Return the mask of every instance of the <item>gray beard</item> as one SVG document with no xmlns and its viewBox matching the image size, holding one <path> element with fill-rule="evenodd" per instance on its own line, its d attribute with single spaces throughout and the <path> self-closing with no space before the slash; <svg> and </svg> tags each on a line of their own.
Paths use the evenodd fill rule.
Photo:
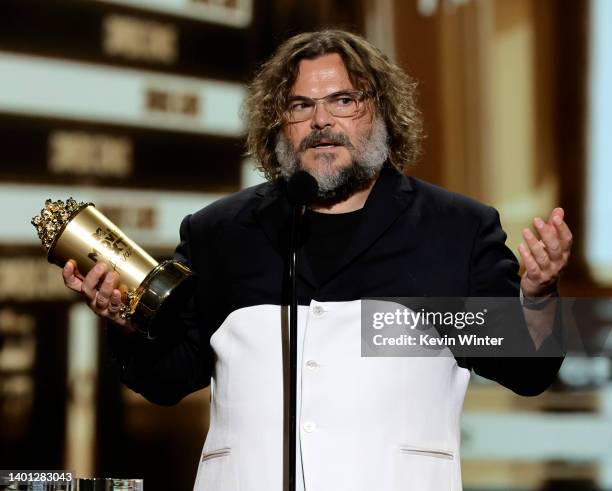
<svg viewBox="0 0 612 491">
<path fill-rule="evenodd" d="M 317 160 L 320 164 L 317 168 L 307 170 L 316 180 L 319 186 L 317 201 L 322 203 L 339 202 L 345 200 L 355 192 L 367 188 L 378 173 L 389 156 L 388 132 L 385 123 L 379 115 L 374 121 L 370 135 L 361 139 L 357 147 L 352 144 L 346 135 L 333 133 L 327 128 L 323 130 L 314 131 L 301 142 L 296 151 L 291 143 L 282 131 L 278 131 L 275 153 L 280 166 L 281 175 L 287 182 L 294 173 L 303 168 L 300 157 L 316 140 L 324 138 L 345 146 L 351 155 L 350 165 L 338 170 L 331 170 L 337 155 L 323 152 L 317 155 Z"/>
</svg>

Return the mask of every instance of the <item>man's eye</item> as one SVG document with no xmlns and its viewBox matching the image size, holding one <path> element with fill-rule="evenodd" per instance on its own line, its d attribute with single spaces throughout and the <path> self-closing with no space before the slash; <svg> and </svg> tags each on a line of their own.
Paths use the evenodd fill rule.
<svg viewBox="0 0 612 491">
<path fill-rule="evenodd" d="M 348 106 L 352 104 L 354 100 L 352 97 L 346 96 L 342 96 L 335 99 L 335 103 L 340 106 Z"/>
<path fill-rule="evenodd" d="M 296 102 L 292 104 L 291 104 L 289 109 L 292 111 L 302 111 L 308 109 L 310 106 L 310 104 L 306 102 L 302 101 L 300 102 Z"/>
</svg>

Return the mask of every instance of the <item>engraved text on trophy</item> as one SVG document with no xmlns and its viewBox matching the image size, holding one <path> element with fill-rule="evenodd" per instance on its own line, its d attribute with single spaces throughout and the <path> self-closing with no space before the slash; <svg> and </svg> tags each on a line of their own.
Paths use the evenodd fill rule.
<svg viewBox="0 0 612 491">
<path fill-rule="evenodd" d="M 92 236 L 97 242 L 98 246 L 94 247 L 87 257 L 95 263 L 102 258 L 107 257 L 109 263 L 113 270 L 117 270 L 117 260 L 121 260 L 127 262 L 128 258 L 132 255 L 133 251 L 132 247 L 128 246 L 120 236 L 118 232 L 107 227 L 103 229 L 98 227 Z M 111 252 L 113 256 L 103 253 L 104 250 Z"/>
</svg>

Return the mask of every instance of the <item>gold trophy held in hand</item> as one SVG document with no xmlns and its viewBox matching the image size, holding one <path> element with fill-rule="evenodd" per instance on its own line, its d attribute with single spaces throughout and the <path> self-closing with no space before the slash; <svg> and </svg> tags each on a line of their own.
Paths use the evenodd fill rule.
<svg viewBox="0 0 612 491">
<path fill-rule="evenodd" d="M 156 338 L 158 333 L 153 329 L 153 321 L 193 288 L 195 276 L 184 263 L 174 260 L 167 260 L 159 263 L 129 238 L 91 203 L 78 203 L 70 197 L 66 202 L 47 200 L 39 215 L 33 217 L 31 222 L 36 228 L 43 246 L 47 251 L 48 261 L 61 267 L 70 259 L 76 261 L 79 272 L 84 276 L 99 262 L 107 263 L 110 271 L 116 271 L 119 275 L 119 284 L 117 288 L 122 292 L 122 303 L 119 316 L 128 321 L 139 331 L 149 338 Z"/>
</svg>

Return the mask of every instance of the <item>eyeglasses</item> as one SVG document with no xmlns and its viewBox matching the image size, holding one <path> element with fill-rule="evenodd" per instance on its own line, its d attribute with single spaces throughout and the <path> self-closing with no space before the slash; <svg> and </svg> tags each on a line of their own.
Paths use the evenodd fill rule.
<svg viewBox="0 0 612 491">
<path fill-rule="evenodd" d="M 363 102 L 369 95 L 363 91 L 339 91 L 320 98 L 311 98 L 299 96 L 290 97 L 286 111 L 286 115 L 288 122 L 293 123 L 305 121 L 309 119 L 313 116 L 317 104 L 321 101 L 327 110 L 332 116 L 339 117 L 350 117 L 355 115 L 363 109 Z"/>
</svg>

